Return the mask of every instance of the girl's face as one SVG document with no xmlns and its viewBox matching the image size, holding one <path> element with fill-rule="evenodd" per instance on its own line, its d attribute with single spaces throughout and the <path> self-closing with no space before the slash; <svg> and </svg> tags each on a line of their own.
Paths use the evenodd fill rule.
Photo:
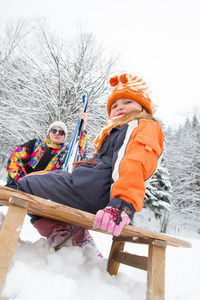
<svg viewBox="0 0 200 300">
<path fill-rule="evenodd" d="M 54 143 L 58 145 L 62 143 L 63 143 L 65 136 L 65 134 L 63 134 L 64 132 L 62 128 L 56 126 L 52 128 L 49 133 L 50 138 Z"/>
<path fill-rule="evenodd" d="M 135 101 L 134 100 L 121 98 L 121 99 L 116 100 L 112 105 L 111 107 L 110 118 L 111 119 L 115 117 L 117 117 L 125 114 L 135 110 L 142 111 L 142 105 Z"/>
</svg>

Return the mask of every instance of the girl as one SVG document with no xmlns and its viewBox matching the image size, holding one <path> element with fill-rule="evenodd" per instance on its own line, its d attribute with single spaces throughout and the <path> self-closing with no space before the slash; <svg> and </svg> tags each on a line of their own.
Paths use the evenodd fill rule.
<svg viewBox="0 0 200 300">
<path fill-rule="evenodd" d="M 94 228 L 100 228 L 108 231 L 116 236 L 120 235 L 123 226 L 130 223 L 135 212 L 142 209 L 145 193 L 145 187 L 149 180 L 156 170 L 159 159 L 160 160 L 164 144 L 164 135 L 160 125 L 153 116 L 153 107 L 146 84 L 142 79 L 126 74 L 115 76 L 110 79 L 110 84 L 113 88 L 108 98 L 107 105 L 107 111 L 110 119 L 95 140 L 96 151 L 93 157 L 89 160 L 78 162 L 74 168 L 72 174 L 60 170 L 49 172 L 45 174 L 25 177 L 18 182 L 18 189 L 22 191 L 42 197 L 66 205 L 95 214 Z M 65 240 L 64 236 L 70 235 L 66 223 L 50 226 L 51 220 L 46 219 L 46 223 L 49 230 L 48 235 L 56 233 L 56 228 L 62 227 L 63 233 L 63 241 Z M 43 224 L 40 220 L 34 225 L 41 234 L 45 235 L 45 219 Z"/>
</svg>

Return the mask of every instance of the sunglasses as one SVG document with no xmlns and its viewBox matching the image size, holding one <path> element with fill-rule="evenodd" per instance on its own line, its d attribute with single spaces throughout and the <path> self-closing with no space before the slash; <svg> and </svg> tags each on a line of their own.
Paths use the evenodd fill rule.
<svg viewBox="0 0 200 300">
<path fill-rule="evenodd" d="M 65 133 L 63 130 L 59 130 L 52 128 L 50 131 L 51 133 L 56 134 L 58 131 L 58 134 L 62 136 L 66 134 Z"/>
</svg>

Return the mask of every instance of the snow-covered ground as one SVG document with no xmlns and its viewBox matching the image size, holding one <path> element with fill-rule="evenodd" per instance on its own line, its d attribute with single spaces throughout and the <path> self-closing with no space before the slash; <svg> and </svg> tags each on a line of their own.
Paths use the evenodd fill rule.
<svg viewBox="0 0 200 300">
<path fill-rule="evenodd" d="M 107 260 L 111 244 L 111 236 L 92 231 L 91 233 L 104 258 L 97 258 L 95 253 L 92 247 L 87 248 L 87 252 L 77 247 L 63 248 L 56 252 L 50 247 L 45 239 L 41 237 L 29 222 L 29 218 L 27 215 L 16 250 L 3 292 L 3 296 L 9 297 L 14 300 L 33 300 L 37 299 L 46 300 L 65 300 L 69 299 L 78 300 L 108 300 L 112 299 L 119 300 L 124 299 L 129 300 L 141 300 L 145 299 L 146 293 L 146 272 L 122 265 L 117 276 L 111 276 L 106 272 Z M 192 248 L 179 248 L 168 246 L 166 256 L 166 300 L 200 300 L 200 287 L 199 283 L 200 275 L 200 239 L 191 233 L 191 238 L 180 236 L 180 238 L 187 240 L 192 243 Z M 147 255 L 147 245 L 137 245 L 126 243 L 126 250 L 136 254 Z M 7 210 L 7 207 L 0 207 L 0 224 L 2 223 Z"/>
</svg>

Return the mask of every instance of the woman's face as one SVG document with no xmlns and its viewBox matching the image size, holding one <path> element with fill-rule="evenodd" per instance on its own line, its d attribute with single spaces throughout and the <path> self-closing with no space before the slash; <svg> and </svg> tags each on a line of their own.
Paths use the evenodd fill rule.
<svg viewBox="0 0 200 300">
<path fill-rule="evenodd" d="M 52 128 L 49 133 L 50 138 L 54 143 L 58 145 L 59 144 L 63 143 L 63 142 L 65 138 L 65 134 L 62 128 L 56 126 Z"/>
<path fill-rule="evenodd" d="M 120 116 L 135 110 L 142 111 L 142 105 L 135 101 L 134 100 L 121 98 L 121 99 L 116 100 L 112 105 L 111 107 L 110 118 L 111 120 L 111 118 Z"/>
</svg>

